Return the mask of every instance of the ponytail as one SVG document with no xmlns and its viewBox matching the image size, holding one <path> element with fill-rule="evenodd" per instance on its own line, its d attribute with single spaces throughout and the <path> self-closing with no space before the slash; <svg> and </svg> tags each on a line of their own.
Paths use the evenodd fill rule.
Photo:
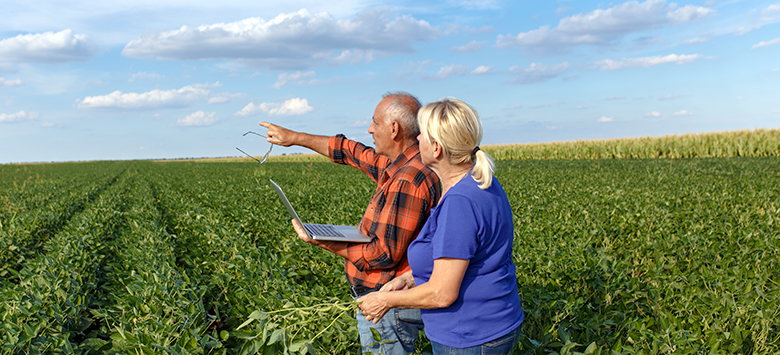
<svg viewBox="0 0 780 355">
<path fill-rule="evenodd" d="M 493 175 L 495 171 L 495 163 L 491 156 L 484 151 L 478 150 L 474 156 L 474 163 L 471 174 L 472 178 L 479 184 L 480 189 L 486 189 L 491 187 Z"/>
</svg>

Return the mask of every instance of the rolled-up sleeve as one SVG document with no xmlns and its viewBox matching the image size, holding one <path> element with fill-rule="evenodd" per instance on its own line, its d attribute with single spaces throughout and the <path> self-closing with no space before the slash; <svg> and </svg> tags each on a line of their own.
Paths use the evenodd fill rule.
<svg viewBox="0 0 780 355">
<path fill-rule="evenodd" d="M 380 155 L 375 152 L 374 148 L 365 146 L 361 143 L 348 139 L 342 134 L 340 134 L 329 138 L 329 156 L 332 162 L 340 164 L 352 166 L 364 172 L 375 181 L 378 181 L 380 174 L 391 162 L 387 157 Z"/>
</svg>

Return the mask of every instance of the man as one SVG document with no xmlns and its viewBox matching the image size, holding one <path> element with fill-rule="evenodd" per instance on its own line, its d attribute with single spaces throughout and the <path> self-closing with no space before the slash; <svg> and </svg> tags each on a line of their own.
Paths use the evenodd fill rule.
<svg viewBox="0 0 780 355">
<path fill-rule="evenodd" d="M 421 162 L 417 138 L 419 131 L 416 116 L 421 104 L 416 98 L 407 93 L 386 93 L 375 109 L 371 124 L 368 129 L 374 140 L 374 149 L 340 135 L 332 137 L 314 135 L 293 131 L 265 122 L 260 123 L 267 131 L 268 142 L 284 146 L 298 145 L 306 147 L 330 158 L 333 162 L 352 166 L 362 171 L 377 182 L 377 188 L 358 227 L 363 232 L 373 239 L 368 243 L 354 243 L 319 241 L 308 238 L 300 225 L 293 220 L 294 227 L 300 239 L 345 258 L 345 269 L 353 294 L 356 298 L 377 290 L 394 278 L 410 270 L 406 254 L 407 247 L 417 235 L 441 194 L 439 180 L 435 173 Z M 419 309 L 391 309 L 377 325 L 368 321 L 357 311 L 358 328 L 363 352 L 389 354 L 405 354 L 413 352 L 414 344 L 423 325 Z M 370 327 L 376 329 L 382 335 L 382 342 L 374 340 Z"/>
</svg>

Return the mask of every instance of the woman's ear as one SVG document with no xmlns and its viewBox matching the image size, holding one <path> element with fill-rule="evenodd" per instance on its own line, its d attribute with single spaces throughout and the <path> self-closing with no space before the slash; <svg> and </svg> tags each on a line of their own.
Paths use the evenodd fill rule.
<svg viewBox="0 0 780 355">
<path fill-rule="evenodd" d="M 442 146 L 437 142 L 439 141 L 433 141 L 431 145 L 432 149 L 433 157 L 438 160 L 443 154 L 443 150 Z"/>
</svg>

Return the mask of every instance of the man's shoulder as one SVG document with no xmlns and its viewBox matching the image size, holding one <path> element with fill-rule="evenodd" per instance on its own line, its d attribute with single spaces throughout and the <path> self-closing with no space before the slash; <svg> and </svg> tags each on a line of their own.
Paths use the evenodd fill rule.
<svg viewBox="0 0 780 355">
<path fill-rule="evenodd" d="M 439 179 L 435 172 L 425 165 L 422 162 L 418 155 L 412 159 L 408 160 L 395 174 L 394 178 L 399 181 L 403 181 L 411 183 L 417 186 L 438 184 Z"/>
</svg>

